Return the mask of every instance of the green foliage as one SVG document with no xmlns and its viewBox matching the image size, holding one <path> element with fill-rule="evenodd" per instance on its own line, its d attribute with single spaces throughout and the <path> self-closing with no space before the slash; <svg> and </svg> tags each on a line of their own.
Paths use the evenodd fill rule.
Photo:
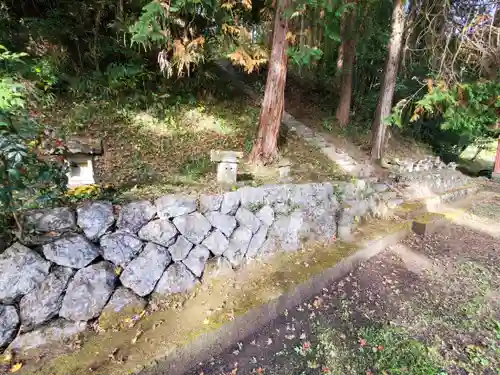
<svg viewBox="0 0 500 375">
<path fill-rule="evenodd" d="M 132 35 L 131 40 L 132 44 L 139 44 L 145 49 L 150 49 L 154 46 L 166 44 L 169 40 L 169 36 L 165 31 L 169 22 L 169 16 L 174 17 L 176 12 L 178 12 L 178 8 L 174 7 L 163 7 L 159 1 L 152 1 L 143 7 L 142 13 L 137 22 L 132 25 L 129 30 Z"/>
<path fill-rule="evenodd" d="M 300 47 L 295 46 L 291 47 L 288 47 L 286 52 L 291 61 L 298 66 L 305 66 L 310 65 L 320 60 L 323 54 L 323 53 L 319 48 L 315 47 L 304 46 Z"/>
<path fill-rule="evenodd" d="M 495 137 L 499 134 L 494 128 L 498 121 L 500 109 L 500 83 L 493 81 L 480 81 L 469 83 L 457 84 L 449 88 L 443 83 L 434 84 L 429 80 L 427 93 L 413 104 L 413 111 L 409 122 L 418 123 L 424 122 L 434 124 L 427 136 L 423 134 L 427 141 L 437 144 L 438 150 L 451 149 L 455 152 L 460 152 L 473 142 Z M 392 117 L 400 120 L 402 111 L 398 111 L 396 106 Z"/>
<path fill-rule="evenodd" d="M 44 150 L 41 146 L 42 139 L 47 142 L 47 137 L 43 137 L 42 127 L 28 114 L 26 98 L 23 85 L 19 82 L 19 78 L 6 69 L 4 64 L 4 69 L 0 71 L 0 196 L 0 211 L 5 217 L 11 214 L 15 216 L 16 211 L 36 202 L 41 203 L 57 197 L 66 187 L 66 178 L 62 164 L 63 142 L 57 139 L 53 146 L 52 155 L 43 155 Z M 4 49 L 0 56 L 0 60 L 12 64 L 19 63 L 24 54 L 11 54 Z"/>
<path fill-rule="evenodd" d="M 234 3 L 229 2 L 225 3 L 213 0 L 200 1 L 196 0 L 175 0 L 171 2 L 153 1 L 143 7 L 141 16 L 129 29 L 132 45 L 140 45 L 146 50 L 159 49 L 157 60 L 161 71 L 169 77 L 175 72 L 178 77 L 183 76 L 186 72 L 188 76 L 191 70 L 205 61 L 213 48 L 214 44 L 220 44 L 219 36 L 223 34 L 225 22 L 232 20 L 232 16 L 228 18 L 227 11 L 234 11 Z"/>
</svg>

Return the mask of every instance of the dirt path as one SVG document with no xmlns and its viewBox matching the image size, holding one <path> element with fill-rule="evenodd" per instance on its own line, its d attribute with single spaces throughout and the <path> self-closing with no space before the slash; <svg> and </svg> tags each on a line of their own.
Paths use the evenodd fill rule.
<svg viewBox="0 0 500 375">
<path fill-rule="evenodd" d="M 390 247 L 346 277 L 323 290 L 321 294 L 284 314 L 256 334 L 235 346 L 229 351 L 193 369 L 188 375 L 253 374 L 292 375 L 311 374 L 440 374 L 500 374 L 500 244 L 499 240 L 500 199 L 498 195 L 479 202 L 455 223 L 449 223 L 438 232 L 423 239 L 413 234 L 397 245 Z"/>
</svg>

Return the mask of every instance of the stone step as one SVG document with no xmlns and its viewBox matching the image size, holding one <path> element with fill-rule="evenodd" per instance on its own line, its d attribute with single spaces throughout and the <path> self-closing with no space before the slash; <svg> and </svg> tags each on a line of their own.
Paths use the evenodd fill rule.
<svg viewBox="0 0 500 375">
<path fill-rule="evenodd" d="M 433 213 L 428 213 L 414 220 L 412 224 L 412 231 L 417 234 L 424 236 L 429 235 L 433 233 L 438 229 L 445 224 L 447 220 L 445 214 Z"/>
</svg>

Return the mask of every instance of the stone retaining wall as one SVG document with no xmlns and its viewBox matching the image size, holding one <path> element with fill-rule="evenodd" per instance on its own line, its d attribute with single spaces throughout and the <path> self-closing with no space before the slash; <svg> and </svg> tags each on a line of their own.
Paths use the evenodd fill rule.
<svg viewBox="0 0 500 375">
<path fill-rule="evenodd" d="M 277 251 L 295 251 L 306 241 L 317 240 L 325 242 L 348 238 L 358 219 L 368 216 L 382 216 L 404 201 L 385 183 L 372 184 L 359 180 L 351 183 L 320 183 L 248 187 L 218 195 L 204 195 L 196 199 L 175 195 L 164 196 L 152 202 L 146 200 L 129 203 L 119 207 L 104 201 L 87 202 L 74 210 L 66 207 L 31 211 L 22 219 L 27 233 L 22 242 L 15 243 L 0 255 L 0 347 L 20 351 L 62 340 L 86 329 L 88 322 L 98 320 L 99 324 L 116 321 L 117 314 L 133 317 L 144 309 L 151 298 L 159 299 L 190 290 L 215 271 L 231 268 L 236 269 L 252 259 L 267 256 Z"/>
</svg>

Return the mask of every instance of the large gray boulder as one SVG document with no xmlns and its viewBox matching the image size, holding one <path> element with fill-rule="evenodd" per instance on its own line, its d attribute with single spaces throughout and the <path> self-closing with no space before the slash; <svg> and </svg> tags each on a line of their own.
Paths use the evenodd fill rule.
<svg viewBox="0 0 500 375">
<path fill-rule="evenodd" d="M 316 207 L 305 209 L 305 215 L 310 232 L 315 235 L 315 240 L 326 241 L 332 241 L 336 235 L 337 229 L 337 217 L 339 213 L 337 203 L 328 201 Z M 304 232 L 306 228 L 303 226 L 302 231 Z"/>
<path fill-rule="evenodd" d="M 119 231 L 103 236 L 100 241 L 101 249 L 103 258 L 110 261 L 116 265 L 124 266 L 139 254 L 143 247 L 143 242 L 133 234 L 123 231 Z"/>
<path fill-rule="evenodd" d="M 117 279 L 111 263 L 104 261 L 99 263 L 91 265 L 76 272 L 75 276 L 69 283 L 59 314 L 62 317 L 74 321 L 86 321 L 95 318 L 99 315 L 109 299 L 115 288 Z"/>
<path fill-rule="evenodd" d="M 196 285 L 197 281 L 194 276 L 183 263 L 174 263 L 168 267 L 158 282 L 154 291 L 155 295 L 162 296 L 166 296 L 172 294 L 185 292 L 190 290 Z"/>
<path fill-rule="evenodd" d="M 229 241 L 220 230 L 214 230 L 202 243 L 202 245 L 209 249 L 214 255 L 222 255 L 227 249 Z"/>
<path fill-rule="evenodd" d="M 243 207 L 240 207 L 236 213 L 235 217 L 238 222 L 240 226 L 244 226 L 252 231 L 252 233 L 256 233 L 257 232 L 261 225 L 261 221 L 251 212 L 247 209 Z"/>
<path fill-rule="evenodd" d="M 149 242 L 139 256 L 130 262 L 120 276 L 121 281 L 124 286 L 132 290 L 137 294 L 142 297 L 151 293 L 159 280 L 168 264 L 171 262 L 171 256 L 166 248 L 156 244 Z"/>
<path fill-rule="evenodd" d="M 121 209 L 117 223 L 117 228 L 134 233 L 136 233 L 156 215 L 156 208 L 148 201 L 144 200 L 142 201 L 133 202 L 123 206 Z"/>
<path fill-rule="evenodd" d="M 17 313 L 16 308 L 13 306 L 0 305 L 0 348 L 7 346 L 14 338 L 17 332 L 17 328 L 19 324 L 19 317 Z"/>
<path fill-rule="evenodd" d="M 262 225 L 259 230 L 255 233 L 250 242 L 246 253 L 246 257 L 249 258 L 255 258 L 258 254 L 266 239 L 268 231 L 268 227 L 264 225 Z"/>
<path fill-rule="evenodd" d="M 229 192 L 224 194 L 223 196 L 223 200 L 221 205 L 220 212 L 223 214 L 234 215 L 236 212 L 240 204 L 240 195 L 238 191 L 234 191 L 236 192 Z"/>
<path fill-rule="evenodd" d="M 20 305 L 20 316 L 22 325 L 21 330 L 28 331 L 48 321 L 57 315 L 62 305 L 64 291 L 74 273 L 74 269 L 58 266 L 56 266 L 42 283 L 37 287 L 21 298 Z"/>
<path fill-rule="evenodd" d="M 40 209 L 28 211 L 24 216 L 23 220 L 24 228 L 29 231 L 33 230 L 40 233 L 55 232 L 59 233 L 75 229 L 76 225 L 74 212 L 70 208 L 64 207 L 58 207 L 60 208 L 44 209 Z"/>
<path fill-rule="evenodd" d="M 117 327 L 123 324 L 124 320 L 128 318 L 132 318 L 142 312 L 146 306 L 146 301 L 127 288 L 123 287 L 120 287 L 116 289 L 111 298 L 102 311 L 99 317 L 99 326 L 106 330 L 110 328 Z"/>
<path fill-rule="evenodd" d="M 97 247 L 86 239 L 83 235 L 72 235 L 71 236 L 65 237 L 43 246 L 43 253 L 47 259 L 59 265 L 78 269 L 86 266 L 89 264 L 99 256 L 99 251 Z"/>
<path fill-rule="evenodd" d="M 235 267 L 240 266 L 242 262 L 252 238 L 252 234 L 251 230 L 245 227 L 238 227 L 233 233 L 230 239 L 229 243 L 228 248 L 223 255 L 227 258 L 234 268 Z"/>
<path fill-rule="evenodd" d="M 202 214 L 198 212 L 193 213 L 176 217 L 172 220 L 174 224 L 182 235 L 191 242 L 195 244 L 200 244 L 207 235 L 212 227 L 210 223 Z"/>
<path fill-rule="evenodd" d="M 268 227 L 272 225 L 275 219 L 275 214 L 273 208 L 269 205 L 264 205 L 260 210 L 256 212 L 255 216 L 263 223 Z"/>
<path fill-rule="evenodd" d="M 172 260 L 175 262 L 181 261 L 181 260 L 185 259 L 194 245 L 183 236 L 180 234 L 177 238 L 176 242 L 168 248 L 169 251 L 172 257 Z"/>
<path fill-rule="evenodd" d="M 257 254 L 258 258 L 264 259 L 272 255 L 279 250 L 279 245 L 278 240 L 274 237 L 270 237 L 268 236 L 259 250 Z"/>
<path fill-rule="evenodd" d="M 210 254 L 209 250 L 202 245 L 198 245 L 190 252 L 187 258 L 182 261 L 192 273 L 198 277 L 202 276 L 205 266 L 206 262 L 209 258 Z"/>
<path fill-rule="evenodd" d="M 237 226 L 237 223 L 235 217 L 225 214 L 218 212 L 209 212 L 205 214 L 205 216 L 211 224 L 221 232 L 227 237 L 229 237 Z"/>
<path fill-rule="evenodd" d="M 300 208 L 308 207 L 312 205 L 315 205 L 316 201 L 315 190 L 312 184 L 300 184 L 294 186 L 290 194 L 290 203 L 295 206 L 302 207 Z"/>
<path fill-rule="evenodd" d="M 225 277 L 230 277 L 234 276 L 234 271 L 230 262 L 225 257 L 221 256 L 217 256 L 209 259 L 206 263 L 204 272 L 203 277 L 204 282 L 214 278 Z"/>
<path fill-rule="evenodd" d="M 290 185 L 284 184 L 286 185 L 268 185 L 263 187 L 264 191 L 264 202 L 266 205 L 270 205 L 274 204 L 278 202 L 286 202 L 290 201 L 290 197 L 291 197 L 294 185 Z"/>
<path fill-rule="evenodd" d="M 178 232 L 174 225 L 167 219 L 158 219 L 150 222 L 143 227 L 139 232 L 139 237 L 144 240 L 153 242 L 160 245 L 167 247 L 175 242 L 175 237 Z"/>
<path fill-rule="evenodd" d="M 285 251 L 294 251 L 299 249 L 301 245 L 301 238 L 304 233 L 307 232 L 307 226 L 305 222 L 303 212 L 299 211 L 294 211 L 291 215 L 278 218 L 273 224 L 270 229 L 270 235 L 278 239 L 281 249 Z"/>
<path fill-rule="evenodd" d="M 253 211 L 263 206 L 264 204 L 264 199 L 266 195 L 266 190 L 262 187 L 244 187 L 238 190 L 240 196 L 241 204 L 244 207 L 248 208 Z"/>
<path fill-rule="evenodd" d="M 41 283 L 46 278 L 49 273 L 50 263 L 42 258 L 39 254 L 24 246 L 19 243 L 15 243 L 3 252 L 0 256 L 0 303 L 10 303 L 29 292 Z"/>
<path fill-rule="evenodd" d="M 71 322 L 64 319 L 57 319 L 45 326 L 43 326 L 33 331 L 19 335 L 15 339 L 11 344 L 8 349 L 19 353 L 20 352 L 27 351 L 31 349 L 39 349 L 43 347 L 50 348 L 50 346 L 55 344 L 59 345 L 74 338 L 85 331 L 87 327 L 87 323 L 82 321 L 78 322 Z"/>
<path fill-rule="evenodd" d="M 220 210 L 223 199 L 223 195 L 202 195 L 199 200 L 200 206 L 200 211 L 203 213 L 211 211 L 216 211 Z"/>
<path fill-rule="evenodd" d="M 113 211 L 113 207 L 110 202 L 102 201 L 97 201 L 93 202 L 88 202 L 77 209 L 77 213 L 78 219 L 77 224 L 82 229 L 88 239 L 96 241 L 108 231 L 114 223 L 115 219 Z"/>
<path fill-rule="evenodd" d="M 167 195 L 156 200 L 155 203 L 157 209 L 158 215 L 161 218 L 168 219 L 179 216 L 185 215 L 196 211 L 197 205 L 196 199 L 191 198 L 177 195 Z"/>
</svg>

